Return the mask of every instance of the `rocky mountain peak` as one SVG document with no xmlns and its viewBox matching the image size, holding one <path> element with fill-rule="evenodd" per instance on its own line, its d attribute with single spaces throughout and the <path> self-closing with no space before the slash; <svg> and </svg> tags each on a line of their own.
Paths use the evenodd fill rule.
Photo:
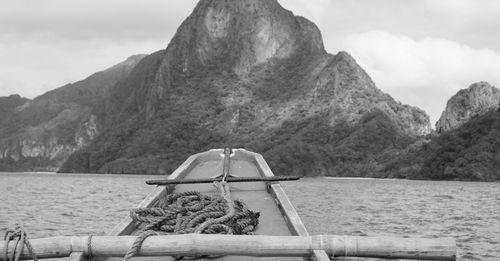
<svg viewBox="0 0 500 261">
<path fill-rule="evenodd" d="M 456 128 L 469 120 L 475 116 L 484 114 L 488 111 L 499 107 L 500 101 L 500 90 L 483 81 L 470 85 L 467 89 L 463 89 L 449 99 L 446 107 L 439 120 L 436 124 L 436 129 L 438 132 L 442 132 Z"/>
<path fill-rule="evenodd" d="M 172 55 L 177 58 L 176 64 L 180 64 L 184 72 L 195 69 L 199 65 L 204 66 L 213 63 L 224 61 L 237 73 L 246 73 L 253 65 L 265 62 L 272 58 L 286 58 L 298 52 L 308 55 L 321 54 L 325 53 L 321 35 L 317 27 L 311 22 L 304 18 L 294 16 L 292 12 L 286 10 L 275 0 L 203 0 L 198 3 L 193 12 L 183 23 L 167 49 L 167 59 L 172 63 Z"/>
</svg>

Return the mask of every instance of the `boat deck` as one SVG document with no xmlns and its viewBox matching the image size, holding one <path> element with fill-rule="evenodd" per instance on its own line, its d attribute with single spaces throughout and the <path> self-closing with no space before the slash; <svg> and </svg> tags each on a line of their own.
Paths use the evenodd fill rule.
<svg viewBox="0 0 500 261">
<path fill-rule="evenodd" d="M 231 197 L 245 202 L 252 211 L 260 212 L 261 216 L 258 227 L 254 232 L 255 234 L 274 235 L 286 236 L 293 235 L 289 229 L 280 211 L 277 207 L 273 197 L 268 193 L 265 182 L 250 182 L 246 183 L 229 183 L 231 192 Z M 200 178 L 218 176 L 222 171 L 221 161 L 209 161 L 198 164 L 185 178 Z M 233 175 L 244 177 L 260 177 L 259 173 L 255 165 L 243 160 L 232 160 L 230 169 Z M 211 195 L 215 195 L 219 193 L 212 184 L 187 184 L 176 186 L 174 192 L 199 191 L 204 194 Z"/>
</svg>

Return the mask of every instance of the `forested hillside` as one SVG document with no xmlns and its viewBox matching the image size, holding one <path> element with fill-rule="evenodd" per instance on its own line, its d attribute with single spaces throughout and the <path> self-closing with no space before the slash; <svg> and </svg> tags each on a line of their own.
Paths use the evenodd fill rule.
<svg viewBox="0 0 500 261">
<path fill-rule="evenodd" d="M 500 180 L 500 109 L 490 110 L 490 111 L 483 115 L 476 116 L 457 128 L 431 137 L 407 150 L 395 159 L 384 169 L 389 175 L 402 178 L 448 180 L 496 181 Z"/>
<path fill-rule="evenodd" d="M 263 153 L 273 169 L 280 174 L 362 176 L 373 176 L 392 157 L 418 136 L 430 132 L 429 117 L 420 109 L 400 103 L 377 88 L 369 76 L 348 53 L 326 54 L 319 29 L 305 18 L 295 16 L 274 0 L 254 0 L 228 1 L 199 1 L 193 12 L 181 25 L 166 50 L 157 52 L 144 58 L 126 79 L 112 87 L 106 103 L 104 131 L 86 147 L 74 153 L 59 171 L 66 172 L 141 173 L 169 173 L 190 155 L 207 149 L 228 147 L 243 148 Z"/>
<path fill-rule="evenodd" d="M 105 100 L 110 88 L 126 76 L 145 55 L 136 55 L 122 62 L 103 71 L 95 73 L 80 81 L 62 86 L 30 100 L 15 95 L 7 97 L 0 97 L 0 171 L 56 171 L 72 152 L 84 146 L 97 135 L 104 120 Z"/>
</svg>

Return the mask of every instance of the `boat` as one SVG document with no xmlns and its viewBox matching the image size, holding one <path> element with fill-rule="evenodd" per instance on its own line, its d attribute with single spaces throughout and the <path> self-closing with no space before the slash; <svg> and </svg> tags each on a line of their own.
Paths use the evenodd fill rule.
<svg viewBox="0 0 500 261">
<path fill-rule="evenodd" d="M 279 182 L 247 182 L 243 183 L 230 183 L 231 191 L 231 197 L 242 200 L 248 204 L 249 209 L 258 210 L 261 216 L 257 230 L 253 232 L 257 235 L 288 236 L 309 236 L 307 230 Z M 228 159 L 226 155 L 226 170 L 224 170 L 225 149 L 214 149 L 209 151 L 192 155 L 169 176 L 168 180 L 209 179 L 221 175 L 230 170 L 230 175 L 240 177 L 274 177 L 273 173 L 263 157 L 259 154 L 243 149 L 232 149 L 229 155 L 229 166 L 227 166 Z M 154 207 L 160 204 L 167 194 L 191 191 L 199 191 L 206 194 L 216 194 L 218 190 L 210 183 L 195 184 L 182 184 L 166 186 L 159 186 L 136 207 L 143 208 Z M 113 235 L 134 235 L 139 230 L 131 218 L 127 217 L 108 234 Z M 224 256 L 216 259 L 217 260 L 305 260 L 301 257 L 294 258 L 288 257 L 270 257 L 266 258 L 242 256 Z M 324 251 L 313 251 L 312 255 L 313 259 L 320 261 L 330 260 Z M 176 260 L 162 257 L 156 260 Z M 211 258 L 206 260 L 215 260 Z"/>
<path fill-rule="evenodd" d="M 280 184 L 280 180 L 293 180 L 299 177 L 279 177 L 274 175 L 262 155 L 243 149 L 225 149 L 215 149 L 192 155 L 165 179 L 147 181 L 147 184 L 158 185 L 136 208 L 140 210 L 163 209 L 173 196 L 194 191 L 204 197 L 219 196 L 226 203 L 235 199 L 245 202 L 249 209 L 260 212 L 258 225 L 252 227 L 252 235 L 229 235 L 194 233 L 178 234 L 144 233 L 150 231 L 130 217 L 126 217 L 109 232 L 107 236 L 61 237 L 30 239 L 30 245 L 35 251 L 38 258 L 69 257 L 69 261 L 82 261 L 91 259 L 97 261 L 113 261 L 124 260 L 142 261 L 189 260 L 306 260 L 327 261 L 339 257 L 438 260 L 456 260 L 456 244 L 453 238 L 424 238 L 357 237 L 330 235 L 310 235 Z M 4 240 L 0 245 L 0 254 L 16 255 L 22 259 L 31 259 L 30 254 L 19 250 L 18 244 Z"/>
</svg>

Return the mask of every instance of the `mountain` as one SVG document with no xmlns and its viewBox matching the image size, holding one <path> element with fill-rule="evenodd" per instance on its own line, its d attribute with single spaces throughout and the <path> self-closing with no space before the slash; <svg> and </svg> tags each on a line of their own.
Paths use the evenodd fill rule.
<svg viewBox="0 0 500 261">
<path fill-rule="evenodd" d="M 471 85 L 466 89 L 461 90 L 455 95 L 448 100 L 447 105 L 439 120 L 436 124 L 436 130 L 439 132 L 443 132 L 454 129 L 468 121 L 473 117 L 484 114 L 491 110 L 499 107 L 500 103 L 500 90 L 492 86 L 486 82 L 479 82 Z"/>
<path fill-rule="evenodd" d="M 97 135 L 100 129 L 104 98 L 112 86 L 127 76 L 135 65 L 145 56 L 137 55 L 129 58 L 125 61 L 106 70 L 96 73 L 81 81 L 66 85 L 44 94 L 32 100 L 24 99 L 18 96 L 0 97 L 0 114 L 1 118 L 0 123 L 0 170 L 14 171 L 57 170 L 72 152 L 84 146 Z"/>
<path fill-rule="evenodd" d="M 484 114 L 473 117 L 468 121 L 453 129 L 443 132 L 438 135 L 433 135 L 424 140 L 411 146 L 407 150 L 400 154 L 387 164 L 384 172 L 391 176 L 401 178 L 424 179 L 449 180 L 492 181 L 500 181 L 500 173 L 498 170 L 500 167 L 500 109 L 492 109 Z"/>
<path fill-rule="evenodd" d="M 424 147 L 422 171 L 427 177 L 435 179 L 456 180 L 491 181 L 496 181 L 500 180 L 500 172 L 498 171 L 500 167 L 500 109 L 497 108 L 478 115 L 456 128 L 443 133 L 435 137 Z"/>
<path fill-rule="evenodd" d="M 61 168 L 61 172 L 146 173 L 168 173 L 177 167 L 188 155 L 211 148 L 242 147 L 263 153 L 270 165 L 279 174 L 373 176 L 385 163 L 419 136 L 430 132 L 429 117 L 420 109 L 399 103 L 378 89 L 367 74 L 348 53 L 328 54 L 324 48 L 320 31 L 312 22 L 285 9 L 275 0 L 205 0 L 199 2 L 191 14 L 180 26 L 166 49 L 143 58 L 127 77 L 112 87 L 105 101 L 102 132 L 85 147 L 72 154 Z"/>
<path fill-rule="evenodd" d="M 485 82 L 472 83 L 469 88 L 461 90 L 448 100 L 446 108 L 436 126 L 438 132 L 419 138 L 416 142 L 405 149 L 387 163 L 382 171 L 391 177 L 400 178 L 450 180 L 495 181 L 500 180 L 500 172 L 498 172 L 500 165 L 500 110 L 499 106 L 500 96 L 499 90 Z"/>
</svg>

